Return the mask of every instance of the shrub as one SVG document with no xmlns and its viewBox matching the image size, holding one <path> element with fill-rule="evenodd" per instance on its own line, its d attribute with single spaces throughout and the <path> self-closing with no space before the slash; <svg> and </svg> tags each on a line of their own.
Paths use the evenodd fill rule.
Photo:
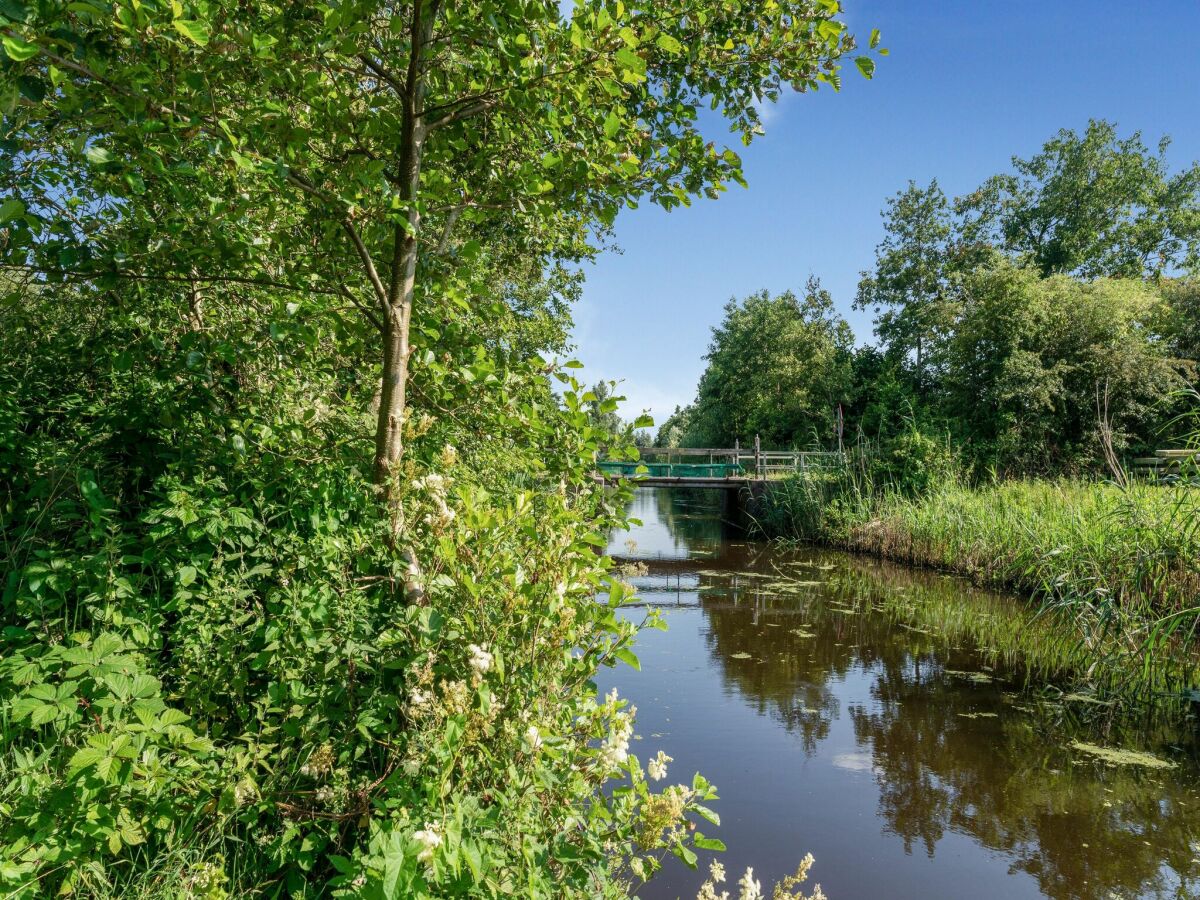
<svg viewBox="0 0 1200 900">
<path fill-rule="evenodd" d="M 93 300 L 7 306 L 0 332 L 9 363 L 0 371 L 0 538 L 7 576 L 0 611 L 0 890 L 7 896 L 253 897 L 258 896 L 624 896 L 631 880 L 651 874 L 666 851 L 694 860 L 689 845 L 717 846 L 684 824 L 715 792 L 702 778 L 670 790 L 669 816 L 628 747 L 633 712 L 617 697 L 597 698 L 592 680 L 599 666 L 636 661 L 629 647 L 639 626 L 616 617 L 625 591 L 598 550 L 608 529 L 622 521 L 625 499 L 587 477 L 602 434 L 588 426 L 579 386 L 564 376 L 558 400 L 541 361 L 482 355 L 469 342 L 445 352 L 447 366 L 470 366 L 475 383 L 426 375 L 422 388 L 453 415 L 414 415 L 407 425 L 408 454 L 389 506 L 361 473 L 370 471 L 367 398 L 356 384 L 354 346 L 318 315 L 279 309 L 277 320 L 260 328 L 217 305 L 202 331 L 180 323 L 165 303 L 158 318 Z"/>
</svg>

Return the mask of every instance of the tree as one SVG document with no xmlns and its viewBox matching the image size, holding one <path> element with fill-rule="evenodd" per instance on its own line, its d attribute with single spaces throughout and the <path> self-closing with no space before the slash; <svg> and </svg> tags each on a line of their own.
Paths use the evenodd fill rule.
<svg viewBox="0 0 1200 900">
<path fill-rule="evenodd" d="M 849 391 L 853 337 L 848 325 L 834 310 L 832 297 L 811 277 L 801 298 L 789 291 L 772 297 L 766 290 L 726 305 L 723 323 L 715 327 L 694 408 L 690 411 L 684 445 L 732 446 L 736 439 L 748 444 L 758 434 L 765 443 L 786 446 L 831 443 L 834 439 L 836 409 Z"/>
<path fill-rule="evenodd" d="M 1175 364 L 1150 331 L 1152 323 L 1161 315 L 1159 296 L 1151 287 L 1133 280 L 1100 279 L 1087 284 L 1063 275 L 1042 279 L 1037 271 L 1005 264 L 969 275 L 963 287 L 963 311 L 947 351 L 945 410 L 976 462 L 1005 471 L 1023 473 L 1070 470 L 1093 464 L 1100 459 L 1098 398 L 1105 395 L 1118 451 L 1154 434 L 1158 405 L 1179 383 Z"/>
<path fill-rule="evenodd" d="M 950 279 L 961 256 L 949 203 L 935 178 L 925 189 L 910 181 L 907 188 L 888 200 L 883 215 L 886 236 L 876 249 L 875 271 L 862 273 L 854 308 L 876 310 L 875 330 L 880 342 L 893 359 L 903 361 L 913 356 L 918 384 L 924 380 L 931 352 L 945 336 L 952 323 L 955 308 Z"/>
<path fill-rule="evenodd" d="M 1190 377 L 1195 378 L 1200 361 L 1200 279 L 1165 279 L 1160 286 L 1164 301 L 1163 318 L 1160 324 L 1161 331 L 1166 341 L 1169 353 L 1190 364 Z"/>
<path fill-rule="evenodd" d="M 1195 163 L 1172 176 L 1166 158 L 1169 138 L 1161 139 L 1155 156 L 1142 142 L 1140 131 L 1121 139 L 1114 123 L 1092 119 L 1083 135 L 1064 128 L 1030 159 L 1012 158 L 1015 173 L 994 176 L 956 204 L 967 220 L 966 233 L 970 239 L 992 242 L 1044 274 L 1070 273 L 1086 278 L 1155 276 L 1200 267 L 1200 164 Z"/>
<path fill-rule="evenodd" d="M 674 411 L 659 427 L 654 439 L 653 446 L 658 447 L 674 448 L 682 446 L 691 428 L 691 422 L 695 408 L 692 403 L 684 407 L 677 405 Z"/>
<path fill-rule="evenodd" d="M 343 4 L 36 5 L 6 4 L 0 29 L 7 58 L 2 86 L 6 159 L 3 169 L 4 260 L 56 279 L 129 279 L 193 285 L 242 284 L 307 293 L 356 311 L 375 333 L 381 372 L 375 443 L 375 479 L 387 484 L 402 453 L 414 311 L 421 304 L 471 304 L 516 267 L 590 255 L 590 234 L 609 225 L 619 208 L 645 198 L 669 208 L 743 180 L 737 154 L 704 141 L 697 110 L 711 105 L 747 143 L 761 129 L 756 104 L 789 84 L 801 91 L 838 83 L 838 60 L 855 48 L 832 0 L 788 0 L 778 3 L 653 0 L 577 3 L 568 18 L 547 0 L 447 4 L 434 0 L 391 4 L 362 0 Z M 869 76 L 874 62 L 863 56 L 857 66 Z"/>
</svg>

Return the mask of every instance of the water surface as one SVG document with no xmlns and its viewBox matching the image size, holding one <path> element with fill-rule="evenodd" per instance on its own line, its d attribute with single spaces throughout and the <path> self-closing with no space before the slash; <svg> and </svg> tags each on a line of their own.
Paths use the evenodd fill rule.
<svg viewBox="0 0 1200 900">
<path fill-rule="evenodd" d="M 1062 700 L 1062 690 L 1030 677 L 1023 667 L 885 611 L 881 600 L 917 596 L 969 602 L 984 616 L 1017 615 L 1016 603 L 956 580 L 826 551 L 784 551 L 744 539 L 723 520 L 720 491 L 638 490 L 632 512 L 645 524 L 612 537 L 609 553 L 645 564 L 628 576 L 640 591 L 640 603 L 664 609 L 670 631 L 645 633 L 638 644 L 641 672 L 623 666 L 607 673 L 602 688 L 615 687 L 639 707 L 637 753 L 644 761 L 662 748 L 674 758 L 666 783 L 687 782 L 699 770 L 719 787 L 721 827 L 701 829 L 729 845 L 719 857 L 734 878 L 751 864 L 767 890 L 809 851 L 817 858 L 814 874 L 832 900 L 924 898 L 1200 898 L 1200 778 L 1194 729 L 1185 721 L 1131 715 L 1100 704 Z M 671 858 L 662 875 L 638 891 L 643 900 L 694 896 L 702 877 Z M 1073 742 L 1146 751 L 1175 768 L 1111 764 L 1073 746 Z"/>
</svg>

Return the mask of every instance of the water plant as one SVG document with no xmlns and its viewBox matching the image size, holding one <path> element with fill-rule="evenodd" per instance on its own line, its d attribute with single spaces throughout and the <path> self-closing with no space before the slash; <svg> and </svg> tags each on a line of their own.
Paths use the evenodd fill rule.
<svg viewBox="0 0 1200 900">
<path fill-rule="evenodd" d="M 814 541 L 917 565 L 955 572 L 983 584 L 1015 590 L 1035 599 L 1045 635 L 1070 635 L 1070 656 L 1086 659 L 1090 679 L 1127 693 L 1191 691 L 1199 671 L 1194 639 L 1200 615 L 1194 599 L 1200 595 L 1200 494 L 1186 482 L 1164 485 L 1136 479 L 1123 486 L 1103 479 L 1009 480 L 972 485 L 960 478 L 945 478 L 933 489 L 915 494 L 888 487 L 876 489 L 868 473 L 852 467 L 842 474 L 795 478 L 770 493 L 758 527 L 787 539 Z M 978 631 L 987 630 L 982 620 L 972 625 Z"/>
</svg>

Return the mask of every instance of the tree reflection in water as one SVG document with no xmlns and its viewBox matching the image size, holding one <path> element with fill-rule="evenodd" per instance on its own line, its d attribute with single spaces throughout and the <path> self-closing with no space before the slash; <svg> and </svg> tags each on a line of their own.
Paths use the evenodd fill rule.
<svg viewBox="0 0 1200 900">
<path fill-rule="evenodd" d="M 725 685 L 753 709 L 795 736 L 807 757 L 818 757 L 844 705 L 862 761 L 878 787 L 878 815 L 884 833 L 897 835 L 910 855 L 918 848 L 931 859 L 949 833 L 970 837 L 978 847 L 1009 860 L 1010 871 L 1027 873 L 1048 897 L 1193 897 L 1200 882 L 1200 816 L 1194 736 L 1178 716 L 1133 716 L 1111 707 L 1064 700 L 1040 672 L 1034 678 L 1016 655 L 985 655 L 958 634 L 948 636 L 903 620 L 885 602 L 898 596 L 924 608 L 969 599 L 984 614 L 1017 628 L 1027 623 L 1028 613 L 1020 605 L 953 580 L 825 552 L 779 550 L 743 540 L 713 496 L 670 490 L 638 493 L 643 510 L 670 538 L 672 546 L 638 545 L 637 555 L 648 562 L 649 574 L 637 579 L 645 603 L 695 604 L 703 611 L 704 641 Z M 1171 770 L 1109 765 L 1070 747 L 1073 741 L 1143 749 L 1176 762 Z M 840 687 L 851 675 L 869 682 L 868 696 L 850 699 Z"/>
</svg>

